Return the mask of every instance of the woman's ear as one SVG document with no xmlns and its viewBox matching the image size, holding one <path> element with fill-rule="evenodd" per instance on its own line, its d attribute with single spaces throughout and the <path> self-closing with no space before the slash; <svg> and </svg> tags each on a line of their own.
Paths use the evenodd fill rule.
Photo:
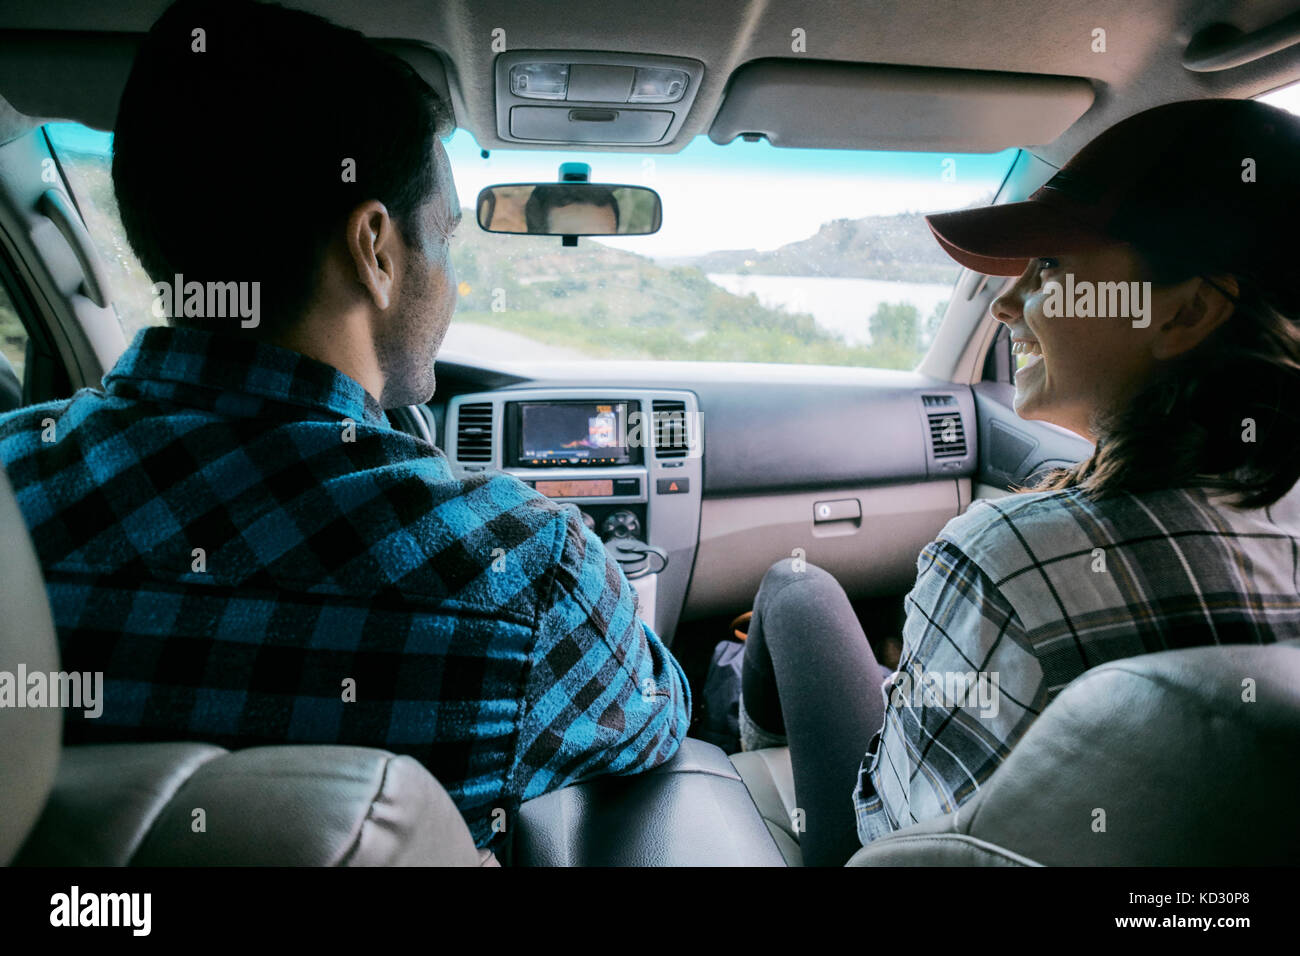
<svg viewBox="0 0 1300 956">
<path fill-rule="evenodd" d="M 396 229 L 384 205 L 372 199 L 356 207 L 348 217 L 345 236 L 348 254 L 356 271 L 357 280 L 379 310 L 388 310 L 395 281 L 396 259 L 395 255 Z"/>
<path fill-rule="evenodd" d="M 1175 313 L 1160 326 L 1151 342 L 1152 355 L 1159 360 L 1171 359 L 1196 347 L 1217 328 L 1231 317 L 1235 309 L 1235 299 L 1240 294 L 1237 279 L 1230 275 L 1189 280 L 1186 292 L 1178 296 Z"/>
</svg>

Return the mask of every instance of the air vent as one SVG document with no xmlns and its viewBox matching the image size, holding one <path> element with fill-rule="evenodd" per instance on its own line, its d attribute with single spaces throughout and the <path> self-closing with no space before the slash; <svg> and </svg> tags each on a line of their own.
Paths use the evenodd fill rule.
<svg viewBox="0 0 1300 956">
<path fill-rule="evenodd" d="M 934 457 L 940 459 L 961 457 L 966 455 L 967 447 L 962 419 L 959 413 L 955 409 L 952 413 L 932 412 L 927 414 Z"/>
<path fill-rule="evenodd" d="M 681 401 L 657 400 L 652 403 L 652 415 L 654 431 L 654 447 L 657 458 L 680 458 L 688 455 L 689 441 L 685 403 Z"/>
<path fill-rule="evenodd" d="M 957 400 L 955 396 L 943 394 L 924 394 L 922 397 L 923 405 L 927 408 L 957 407 Z"/>
<path fill-rule="evenodd" d="M 492 428 L 493 408 L 491 403 L 462 404 L 459 408 L 457 427 L 457 460 L 469 462 L 490 462 L 492 458 Z"/>
</svg>

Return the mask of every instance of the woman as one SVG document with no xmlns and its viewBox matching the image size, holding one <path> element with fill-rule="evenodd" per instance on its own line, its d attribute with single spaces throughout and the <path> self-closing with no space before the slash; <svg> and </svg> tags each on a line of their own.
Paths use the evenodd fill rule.
<svg viewBox="0 0 1300 956">
<path fill-rule="evenodd" d="M 1015 375 L 1017 414 L 1067 427 L 1097 444 L 1093 456 L 1005 499 L 978 502 L 948 524 L 919 557 L 917 582 L 907 597 L 901 665 L 885 682 L 843 590 L 823 571 L 784 560 L 767 573 L 756 599 L 744 660 L 741 723 L 746 750 L 788 738 L 804 827 L 800 846 L 808 864 L 841 865 L 862 843 L 956 808 L 985 782 L 1047 704 L 1080 673 L 1105 661 L 1171 648 L 1224 643 L 1260 643 L 1300 636 L 1300 289 L 1291 230 L 1300 206 L 1300 120 L 1254 101 L 1209 100 L 1171 104 L 1135 115 L 1100 135 L 1027 201 L 928 217 L 938 241 L 958 263 L 990 275 L 1017 276 L 990 307 L 1028 362 Z"/>
</svg>

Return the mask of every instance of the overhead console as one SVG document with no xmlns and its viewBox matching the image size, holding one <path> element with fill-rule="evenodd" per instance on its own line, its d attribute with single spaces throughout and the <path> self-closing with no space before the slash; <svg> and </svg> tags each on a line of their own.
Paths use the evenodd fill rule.
<svg viewBox="0 0 1300 956">
<path fill-rule="evenodd" d="M 702 478 L 703 430 L 696 394 L 685 390 L 601 388 L 512 388 L 457 396 L 448 405 L 446 449 L 454 471 L 464 476 L 492 469 L 516 476 L 545 496 L 577 508 L 586 524 L 602 538 L 637 590 L 643 618 L 668 642 L 672 639 L 690 578 L 698 539 Z"/>
<path fill-rule="evenodd" d="M 548 51 L 513 51 L 499 55 L 495 64 L 497 134 L 502 140 L 536 145 L 663 145 L 675 138 L 698 92 L 704 69 L 700 62 L 689 58 L 606 52 Z"/>
</svg>

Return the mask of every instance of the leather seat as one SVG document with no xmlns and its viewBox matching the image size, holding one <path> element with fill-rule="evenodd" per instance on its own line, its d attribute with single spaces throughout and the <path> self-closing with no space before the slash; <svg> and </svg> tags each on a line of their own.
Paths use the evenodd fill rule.
<svg viewBox="0 0 1300 956">
<path fill-rule="evenodd" d="M 774 843 L 745 786 L 724 752 L 713 743 L 687 738 L 672 758 L 653 770 L 633 776 L 598 776 L 533 799 L 522 804 L 513 850 L 513 864 L 521 866 L 689 866 L 784 866 L 783 854 Z"/>
<path fill-rule="evenodd" d="M 912 865 L 1013 865 L 1206 866 L 1295 864 L 1300 861 L 1300 829 L 1287 811 L 1300 785 L 1300 767 L 1293 757 L 1300 747 L 1300 640 L 1264 646 L 1234 645 L 1170 651 L 1109 662 L 1081 674 L 1038 718 L 1001 767 L 957 812 L 900 830 L 861 849 L 848 863 L 853 866 Z M 735 754 L 732 759 L 770 828 L 794 839 L 790 824 L 795 789 L 787 750 Z M 787 862 L 796 865 L 797 855 L 786 853 Z"/>
<path fill-rule="evenodd" d="M 788 747 L 774 747 L 733 754 L 730 759 L 749 791 L 771 835 L 789 866 L 802 866 L 802 859 L 798 834 L 794 828 L 793 813 L 796 806 L 791 758 Z"/>
<path fill-rule="evenodd" d="M 53 708 L 4 708 L 0 708 L 0 864 L 81 866 L 94 865 L 496 865 L 493 854 L 476 849 L 466 825 L 448 794 L 416 760 L 381 750 L 346 746 L 269 746 L 233 751 L 199 742 L 60 746 L 61 712 Z M 523 865 L 782 865 L 783 861 L 738 774 L 719 747 L 688 739 L 671 760 L 652 771 L 632 777 L 598 777 L 524 803 L 514 837 L 516 861 Z M 55 635 L 40 569 L 6 475 L 0 473 L 0 671 L 55 672 L 59 666 Z"/>
<path fill-rule="evenodd" d="M 415 759 L 375 749 L 341 746 L 280 746 L 251 748 L 232 753 L 203 743 L 115 744 L 61 748 L 61 711 L 54 708 L 0 707 L 0 862 L 39 865 L 479 865 L 496 863 L 490 853 L 478 851 L 454 803 L 438 782 Z M 0 672 L 52 673 L 59 669 L 57 645 L 40 569 L 6 475 L 0 474 Z"/>
</svg>

